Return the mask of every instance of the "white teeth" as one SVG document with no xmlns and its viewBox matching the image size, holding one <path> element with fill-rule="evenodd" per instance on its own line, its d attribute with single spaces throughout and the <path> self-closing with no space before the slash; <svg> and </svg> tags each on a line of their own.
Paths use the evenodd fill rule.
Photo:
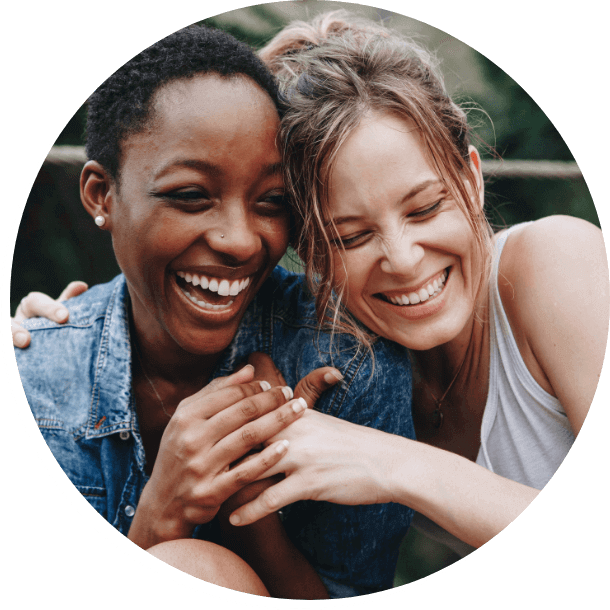
<svg viewBox="0 0 610 610">
<path fill-rule="evenodd" d="M 222 280 L 219 285 L 218 288 L 218 294 L 221 296 L 228 296 L 229 294 L 230 286 L 228 280 Z"/>
<path fill-rule="evenodd" d="M 241 280 L 235 280 L 231 281 L 224 279 L 208 279 L 207 277 L 189 273 L 182 271 L 177 271 L 176 275 L 194 286 L 201 286 L 202 289 L 208 289 L 213 292 L 217 292 L 221 296 L 236 296 L 250 284 L 250 278 L 244 278 Z M 188 294 L 185 289 L 185 294 Z M 224 305 L 219 307 L 225 307 Z"/>
<path fill-rule="evenodd" d="M 190 300 L 194 303 L 205 309 L 216 310 L 220 310 L 227 309 L 233 304 L 233 300 L 225 304 L 211 304 L 204 301 L 198 300 L 197 298 L 186 291 L 183 291 Z"/>
<path fill-rule="evenodd" d="M 385 297 L 393 304 L 398 305 L 413 305 L 424 302 L 430 298 L 435 297 L 444 289 L 444 282 L 447 276 L 446 270 L 439 277 L 417 292 L 412 292 L 407 295 L 397 296 L 389 296 Z"/>
</svg>

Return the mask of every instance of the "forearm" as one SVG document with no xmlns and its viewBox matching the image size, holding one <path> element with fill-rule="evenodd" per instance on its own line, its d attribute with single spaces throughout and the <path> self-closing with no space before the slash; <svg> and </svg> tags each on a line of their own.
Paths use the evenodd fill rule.
<svg viewBox="0 0 610 610">
<path fill-rule="evenodd" d="M 391 462 L 389 487 L 394 501 L 404 504 L 423 514 L 460 539 L 473 546 L 479 547 L 497 534 L 516 518 L 538 494 L 537 490 L 497 475 L 459 455 L 421 443 L 393 437 L 390 450 Z"/>
<path fill-rule="evenodd" d="M 250 565 L 261 579 L 273 597 L 291 599 L 328 599 L 328 593 L 317 574 L 311 565 L 289 539 L 277 514 L 274 513 L 248 526 L 242 527 L 235 527 L 229 524 L 227 520 L 220 520 L 225 546 L 237 554 Z"/>
</svg>

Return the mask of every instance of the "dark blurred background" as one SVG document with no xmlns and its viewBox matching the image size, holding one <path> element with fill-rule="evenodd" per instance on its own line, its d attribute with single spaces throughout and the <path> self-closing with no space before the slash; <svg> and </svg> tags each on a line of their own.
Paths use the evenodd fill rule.
<svg viewBox="0 0 610 610">
<path fill-rule="evenodd" d="M 341 8 L 385 22 L 390 26 L 414 38 L 437 54 L 450 94 L 469 109 L 469 120 L 475 129 L 477 146 L 483 155 L 489 218 L 495 226 L 505 226 L 554 214 L 569 214 L 600 225 L 590 194 L 566 143 L 531 97 L 497 66 L 471 48 L 446 33 L 415 20 L 383 10 L 343 3 L 302 1 L 266 4 L 238 10 L 204 20 L 206 24 L 226 30 L 256 48 L 260 48 L 289 21 L 308 18 L 320 12 Z M 86 110 L 83 104 L 62 131 L 36 179 L 27 202 L 16 242 L 11 285 L 11 312 L 25 295 L 34 290 L 57 296 L 69 281 L 80 279 L 91 285 L 109 280 L 119 272 L 112 251 L 109 234 L 98 229 L 80 205 L 78 178 L 84 161 L 83 138 Z M 395 585 L 405 584 L 423 577 L 454 562 L 458 558 L 444 547 L 431 543 L 412 530 L 403 543 Z M 293 255 L 284 258 L 281 264 L 294 269 Z"/>
</svg>

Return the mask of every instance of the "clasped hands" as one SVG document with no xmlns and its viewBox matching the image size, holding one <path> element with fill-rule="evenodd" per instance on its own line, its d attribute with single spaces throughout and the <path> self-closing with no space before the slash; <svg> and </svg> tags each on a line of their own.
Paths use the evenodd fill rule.
<svg viewBox="0 0 610 610">
<path fill-rule="evenodd" d="M 249 364 L 229 377 L 216 379 L 194 395 L 182 401 L 164 433 L 151 477 L 143 491 L 129 533 L 129 538 L 144 548 L 167 540 L 190 537 L 195 527 L 214 518 L 224 503 L 223 515 L 234 525 L 248 525 L 298 500 L 322 500 L 342 504 L 368 504 L 392 501 L 390 482 L 396 437 L 308 409 L 300 410 L 300 397 L 312 408 L 320 395 L 341 380 L 341 374 L 332 367 L 319 368 L 311 372 L 296 385 L 293 398 L 282 376 L 268 356 L 258 353 L 249 357 Z M 23 300 L 12 323 L 14 343 L 19 345 L 17 334 L 24 333 L 23 347 L 30 343 L 30 335 L 19 324 L 24 318 L 40 315 L 62 322 L 67 321 L 67 309 L 41 293 L 33 293 Z M 86 284 L 75 282 L 68 286 L 60 298 L 71 298 L 86 289 Z"/>
</svg>

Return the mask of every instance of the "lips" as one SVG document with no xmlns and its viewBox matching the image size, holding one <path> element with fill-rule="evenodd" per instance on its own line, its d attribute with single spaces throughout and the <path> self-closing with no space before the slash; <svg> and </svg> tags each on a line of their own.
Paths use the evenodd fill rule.
<svg viewBox="0 0 610 610">
<path fill-rule="evenodd" d="M 376 296 L 388 302 L 402 307 L 407 306 L 411 306 L 419 304 L 435 298 L 443 291 L 448 274 L 448 269 L 445 269 L 435 277 L 426 282 L 422 287 L 416 290 L 407 290 L 406 288 L 402 294 L 395 291 L 391 293 L 378 293 Z"/>
</svg>

